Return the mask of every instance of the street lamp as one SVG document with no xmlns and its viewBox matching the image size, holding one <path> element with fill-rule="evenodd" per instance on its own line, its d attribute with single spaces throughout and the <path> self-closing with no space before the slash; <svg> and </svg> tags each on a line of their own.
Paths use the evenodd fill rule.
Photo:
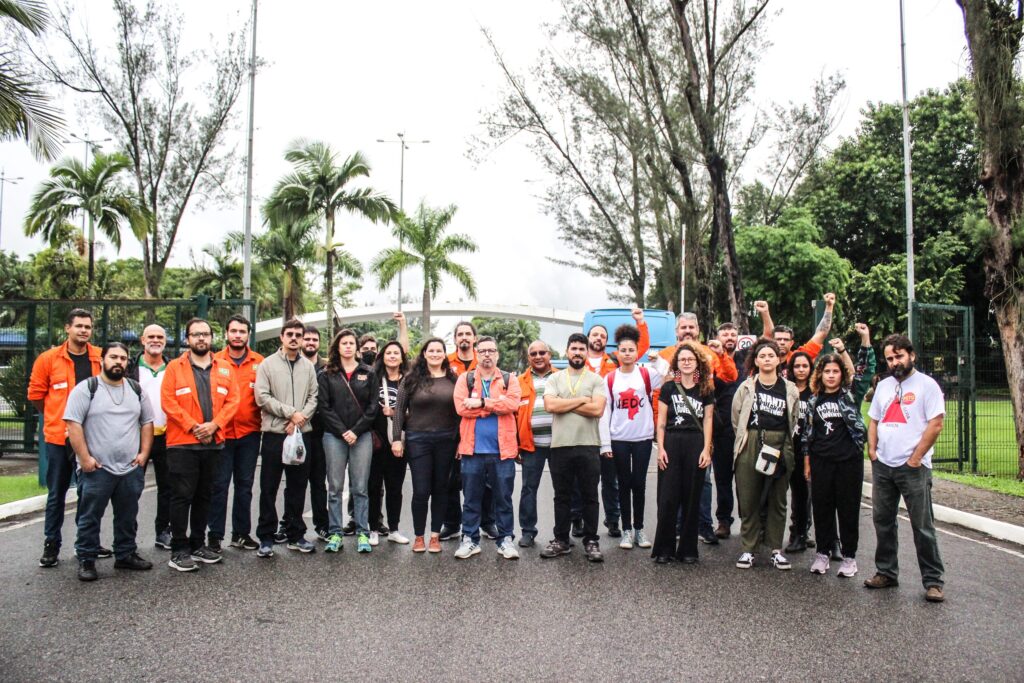
<svg viewBox="0 0 1024 683">
<path fill-rule="evenodd" d="M 377 139 L 377 143 L 386 143 L 384 144 L 397 143 L 400 145 L 400 198 L 399 206 L 401 211 L 404 211 L 404 153 L 410 144 L 428 144 L 431 140 L 406 140 L 404 131 L 396 134 L 397 139 L 391 140 Z M 402 302 L 402 271 L 399 271 L 398 278 L 397 309 L 401 312 Z M 400 238 L 400 248 L 404 247 L 404 240 Z"/>
<path fill-rule="evenodd" d="M 5 174 L 5 170 L 0 169 L 0 235 L 2 235 L 3 200 L 4 198 L 4 189 L 6 184 L 16 185 L 21 180 L 25 179 L 22 177 L 7 178 Z"/>
<path fill-rule="evenodd" d="M 80 136 L 74 133 L 68 134 L 77 141 L 84 143 L 84 158 L 83 162 L 86 168 L 88 168 L 89 162 L 89 154 L 90 148 L 99 148 L 101 143 L 110 142 L 114 138 L 92 139 L 88 136 Z M 88 280 L 91 291 L 94 280 L 94 258 L 95 228 L 91 218 L 89 222 L 88 237 L 89 252 L 88 259 Z M 82 224 L 82 233 L 86 234 L 86 225 L 85 225 L 87 210 L 83 205 Z M 68 143 L 71 141 L 64 141 Z"/>
</svg>

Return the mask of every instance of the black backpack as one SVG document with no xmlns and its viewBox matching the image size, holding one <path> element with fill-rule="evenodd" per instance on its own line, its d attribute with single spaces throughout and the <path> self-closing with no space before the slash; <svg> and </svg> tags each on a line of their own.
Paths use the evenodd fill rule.
<svg viewBox="0 0 1024 683">
<path fill-rule="evenodd" d="M 99 376 L 91 376 L 87 381 L 87 386 L 89 393 L 89 400 L 92 401 L 99 386 Z M 131 378 L 125 377 L 124 379 L 129 385 L 140 400 L 141 401 L 142 390 L 140 384 Z"/>
<path fill-rule="evenodd" d="M 475 370 L 470 370 L 467 374 L 467 391 L 471 396 L 475 381 Z M 500 371 L 501 376 L 506 390 L 508 390 L 511 373 L 504 371 Z"/>
</svg>

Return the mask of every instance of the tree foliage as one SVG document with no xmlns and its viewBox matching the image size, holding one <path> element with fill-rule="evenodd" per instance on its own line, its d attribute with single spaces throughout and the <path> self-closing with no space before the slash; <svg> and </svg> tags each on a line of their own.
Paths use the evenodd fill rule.
<svg viewBox="0 0 1024 683">
<path fill-rule="evenodd" d="M 498 367 L 517 372 L 523 372 L 528 365 L 528 348 L 530 344 L 540 338 L 540 325 L 536 321 L 519 319 L 506 319 L 475 316 L 471 321 L 476 328 L 478 336 L 490 336 L 495 338 L 499 352 Z"/>
</svg>

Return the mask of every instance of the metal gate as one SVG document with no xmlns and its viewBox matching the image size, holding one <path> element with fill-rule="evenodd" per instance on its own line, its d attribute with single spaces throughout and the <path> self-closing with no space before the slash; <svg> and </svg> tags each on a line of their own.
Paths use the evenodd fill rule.
<svg viewBox="0 0 1024 683">
<path fill-rule="evenodd" d="M 969 470 L 974 473 L 978 471 L 974 323 L 973 308 L 963 306 L 926 304 L 915 303 L 913 307 L 913 330 L 912 337 L 916 352 L 918 369 L 933 377 L 939 384 L 944 394 L 946 403 L 946 416 L 943 430 L 935 446 L 933 464 L 943 469 Z"/>
<path fill-rule="evenodd" d="M 64 324 L 68 312 L 74 308 L 82 308 L 90 311 L 94 317 L 93 343 L 99 345 L 109 341 L 120 341 L 126 344 L 133 355 L 141 351 L 139 340 L 143 327 L 156 322 L 164 327 L 168 334 L 167 355 L 176 357 L 184 347 L 183 326 L 192 316 L 209 319 L 216 335 L 224 326 L 231 315 L 240 312 L 255 323 L 255 308 L 251 300 L 216 300 L 204 295 L 190 299 L 150 300 L 36 300 L 0 301 L 0 454 L 5 451 L 32 452 L 36 450 L 38 415 L 25 396 L 33 362 L 41 352 L 64 341 Z"/>
</svg>

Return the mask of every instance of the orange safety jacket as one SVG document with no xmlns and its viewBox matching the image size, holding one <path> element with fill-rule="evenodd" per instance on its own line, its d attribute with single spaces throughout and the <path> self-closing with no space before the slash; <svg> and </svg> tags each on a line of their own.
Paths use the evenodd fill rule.
<svg viewBox="0 0 1024 683">
<path fill-rule="evenodd" d="M 642 360 L 650 347 L 650 338 L 649 329 L 646 321 L 642 321 L 637 326 L 640 338 L 637 347 L 637 351 L 638 361 Z M 601 363 L 596 372 L 603 377 L 619 367 L 619 363 L 609 354 L 605 353 L 602 358 Z M 589 357 L 586 361 L 586 368 L 593 370 Z"/>
<path fill-rule="evenodd" d="M 190 360 L 191 355 L 187 352 L 168 363 L 161 387 L 161 405 L 167 417 L 166 442 L 168 447 L 199 444 L 191 429 L 204 421 L 202 411 L 197 395 L 197 391 Z M 238 408 L 239 397 L 235 384 L 230 362 L 213 356 L 210 372 L 210 387 L 213 409 L 213 422 L 219 426 L 213 437 L 216 443 L 224 442 L 226 429 L 233 419 Z"/>
<path fill-rule="evenodd" d="M 246 357 L 240 365 L 236 364 L 226 348 L 215 354 L 213 358 L 222 360 L 231 368 L 234 381 L 235 388 L 239 397 L 239 405 L 234 417 L 224 429 L 224 439 L 239 439 L 261 430 L 261 411 L 255 400 L 254 390 L 257 368 L 264 359 L 262 355 L 250 349 Z"/>
<path fill-rule="evenodd" d="M 74 362 L 68 351 L 68 343 L 66 342 L 41 353 L 34 362 L 27 390 L 27 400 L 32 401 L 43 401 L 44 442 L 56 445 L 65 445 L 67 441 L 67 428 L 63 418 L 68 396 L 75 385 L 75 373 Z M 101 372 L 101 348 L 87 343 L 87 350 L 93 376 Z"/>
<path fill-rule="evenodd" d="M 460 438 L 457 452 L 464 457 L 474 455 L 475 437 L 475 425 L 477 417 L 487 417 L 493 414 L 498 417 L 498 441 L 501 460 L 518 457 L 518 446 L 516 424 L 516 416 L 520 401 L 520 391 L 519 382 L 514 380 L 515 375 L 509 374 L 509 386 L 505 388 L 501 372 L 496 367 L 490 387 L 490 397 L 484 399 L 484 408 L 464 408 L 463 401 L 469 396 L 467 374 L 460 375 L 455 386 L 453 399 L 455 404 L 456 411 L 462 418 L 460 425 Z M 473 396 L 477 398 L 482 396 L 481 379 L 477 368 L 474 378 Z"/>
<path fill-rule="evenodd" d="M 478 359 L 475 349 L 473 352 L 473 357 L 468 368 L 465 368 L 461 361 L 459 360 L 457 351 L 448 355 L 449 364 L 456 375 L 460 375 L 470 370 L 474 370 L 477 366 Z"/>
<path fill-rule="evenodd" d="M 808 354 L 811 358 L 812 364 L 823 349 L 824 346 L 812 340 L 809 341 L 788 354 L 782 364 L 787 366 L 793 354 L 797 352 L 803 352 Z"/>
<path fill-rule="evenodd" d="M 521 397 L 516 418 L 520 450 L 533 453 L 536 449 L 532 429 L 532 421 L 533 407 L 537 398 L 534 386 L 532 369 L 528 369 L 518 377 Z M 553 368 L 548 377 L 557 370 Z"/>
</svg>

